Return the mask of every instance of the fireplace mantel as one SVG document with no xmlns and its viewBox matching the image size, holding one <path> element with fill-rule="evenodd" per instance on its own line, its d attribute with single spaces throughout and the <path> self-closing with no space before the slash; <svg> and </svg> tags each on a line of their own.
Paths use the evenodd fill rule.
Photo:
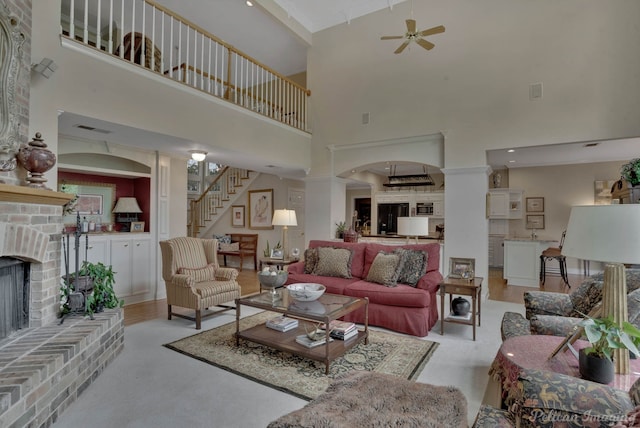
<svg viewBox="0 0 640 428">
<path fill-rule="evenodd" d="M 0 202 L 7 202 L 26 203 L 48 205 L 55 205 L 60 206 L 64 205 L 73 199 L 74 195 L 66 193 L 36 188 L 3 184 L 0 183 Z"/>
</svg>

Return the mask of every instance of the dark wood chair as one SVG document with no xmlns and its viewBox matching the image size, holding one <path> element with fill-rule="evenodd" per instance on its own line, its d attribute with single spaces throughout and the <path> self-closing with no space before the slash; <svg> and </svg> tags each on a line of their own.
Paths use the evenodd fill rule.
<svg viewBox="0 0 640 428">
<path fill-rule="evenodd" d="M 550 275 L 555 274 L 560 276 L 569 289 L 570 285 L 568 280 L 566 264 L 566 258 L 561 252 L 564 242 L 566 231 L 563 231 L 559 247 L 550 247 L 543 251 L 540 256 L 540 280 L 543 286 L 544 285 L 547 273 Z M 557 260 L 559 267 L 557 271 L 547 269 L 546 262 Z"/>
<path fill-rule="evenodd" d="M 223 256 L 224 266 L 227 266 L 227 256 L 239 257 L 240 261 L 240 270 L 242 271 L 245 258 L 253 258 L 254 269 L 258 270 L 257 256 L 258 238 L 259 234 L 244 234 L 237 233 L 233 234 L 230 234 L 231 238 L 231 243 L 238 243 L 240 248 L 236 251 L 225 251 L 221 250 L 217 253 Z"/>
</svg>

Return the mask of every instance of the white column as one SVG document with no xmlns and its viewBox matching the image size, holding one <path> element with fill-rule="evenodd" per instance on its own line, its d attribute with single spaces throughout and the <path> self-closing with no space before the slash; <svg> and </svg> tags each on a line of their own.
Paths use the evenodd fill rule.
<svg viewBox="0 0 640 428">
<path fill-rule="evenodd" d="M 305 248 L 310 240 L 316 239 L 327 240 L 335 237 L 335 223 L 345 221 L 346 203 L 346 182 L 342 179 L 334 177 L 315 177 L 305 179 Z"/>
<path fill-rule="evenodd" d="M 475 275 L 483 278 L 483 294 L 488 295 L 488 220 L 486 216 L 486 196 L 488 189 L 488 175 L 492 172 L 489 166 L 468 168 L 448 168 L 442 170 L 445 176 L 445 242 L 444 249 L 445 255 L 443 276 L 448 274 L 450 257 L 475 258 Z"/>
</svg>

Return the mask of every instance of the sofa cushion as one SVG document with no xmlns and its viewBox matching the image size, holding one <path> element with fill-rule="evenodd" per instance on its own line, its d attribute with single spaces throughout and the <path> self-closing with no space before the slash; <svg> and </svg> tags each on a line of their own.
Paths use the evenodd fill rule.
<svg viewBox="0 0 640 428">
<path fill-rule="evenodd" d="M 367 275 L 366 280 L 390 287 L 395 287 L 397 282 L 398 275 L 400 272 L 401 255 L 396 253 L 388 254 L 389 253 L 380 252 L 376 257 Z"/>
<path fill-rule="evenodd" d="M 225 252 L 236 251 L 236 252 L 240 250 L 240 245 L 239 241 L 234 243 L 220 243 L 219 246 L 220 251 Z"/>
<path fill-rule="evenodd" d="M 414 286 L 416 286 L 418 281 L 426 272 L 428 258 L 427 253 L 421 250 L 413 250 L 402 248 L 395 251 L 402 255 L 402 265 L 397 280 L 398 282 Z"/>
<path fill-rule="evenodd" d="M 182 267 L 178 269 L 178 274 L 184 274 L 188 275 L 193 278 L 194 282 L 202 282 L 211 280 L 215 279 L 215 267 L 212 263 L 208 265 L 200 268 L 192 268 Z"/>
<path fill-rule="evenodd" d="M 338 248 L 318 247 L 318 261 L 314 273 L 315 275 L 324 276 L 348 278 L 352 278 L 351 271 L 351 264 L 353 252 L 351 250 L 343 248 Z"/>
<path fill-rule="evenodd" d="M 340 248 L 345 248 L 353 251 L 353 254 L 351 264 L 351 275 L 354 277 L 363 278 L 366 276 L 363 272 L 365 253 L 365 248 L 371 244 L 363 243 L 358 243 L 334 241 L 312 240 L 309 244 L 309 248 L 327 247 Z"/>
<path fill-rule="evenodd" d="M 436 243 L 426 244 L 414 244 L 398 246 L 386 245 L 374 243 L 367 243 L 366 245 L 364 265 L 364 273 L 362 278 L 366 278 L 369 269 L 378 252 L 382 251 L 387 252 L 392 252 L 400 248 L 412 250 L 424 251 L 427 255 L 427 265 L 426 272 L 435 271 L 439 271 L 439 259 L 440 245 Z"/>
<path fill-rule="evenodd" d="M 392 288 L 362 280 L 347 285 L 344 290 L 344 294 L 353 297 L 363 298 L 368 296 L 370 303 L 372 303 L 389 306 L 412 307 L 422 308 L 430 305 L 431 300 L 428 292 L 424 290 L 418 289 L 404 284 L 400 284 Z"/>
<path fill-rule="evenodd" d="M 316 267 L 318 260 L 318 253 L 316 248 L 309 248 L 305 250 L 304 257 L 304 274 L 312 274 Z"/>
</svg>

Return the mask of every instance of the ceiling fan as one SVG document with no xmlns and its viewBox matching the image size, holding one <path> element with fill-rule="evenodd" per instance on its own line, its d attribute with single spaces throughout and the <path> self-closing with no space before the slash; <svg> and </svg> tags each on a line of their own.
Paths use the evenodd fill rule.
<svg viewBox="0 0 640 428">
<path fill-rule="evenodd" d="M 421 31 L 416 31 L 416 21 L 413 19 L 406 19 L 407 32 L 403 35 L 399 36 L 382 36 L 380 40 L 406 39 L 394 52 L 395 54 L 399 54 L 413 41 L 427 50 L 431 50 L 436 45 L 422 38 L 428 36 L 445 32 L 445 27 L 441 25 Z"/>
</svg>

